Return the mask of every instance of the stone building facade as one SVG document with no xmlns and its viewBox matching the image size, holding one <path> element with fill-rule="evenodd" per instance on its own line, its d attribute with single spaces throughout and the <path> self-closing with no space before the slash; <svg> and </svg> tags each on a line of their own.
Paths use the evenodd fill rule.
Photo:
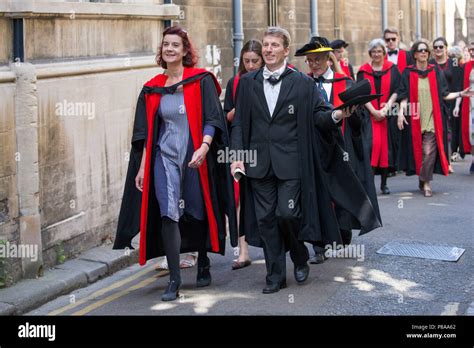
<svg viewBox="0 0 474 348">
<path fill-rule="evenodd" d="M 0 0 L 0 244 L 38 246 L 40 255 L 36 260 L 26 257 L 0 258 L 0 285 L 9 285 L 24 277 L 37 277 L 44 269 L 113 238 L 125 179 L 136 98 L 142 85 L 159 71 L 153 61 L 166 20 L 171 20 L 187 28 L 201 56 L 200 65 L 214 71 L 224 86 L 233 73 L 233 21 L 231 0 L 177 0 L 165 5 L 162 0 Z M 338 37 L 350 42 L 349 55 L 355 66 L 365 62 L 367 41 L 382 35 L 381 0 L 318 0 L 319 34 L 332 39 Z M 287 28 L 293 37 L 291 53 L 308 41 L 310 34 L 310 0 L 243 0 L 243 23 L 245 39 L 259 38 L 270 22 Z M 414 40 L 415 17 L 414 0 L 389 1 L 388 25 L 400 27 L 403 41 L 407 44 Z M 422 36 L 432 39 L 434 33 L 434 1 L 421 0 Z M 291 58 L 291 63 L 304 70 L 302 59 Z M 13 40 L 19 36 L 24 40 Z"/>
</svg>

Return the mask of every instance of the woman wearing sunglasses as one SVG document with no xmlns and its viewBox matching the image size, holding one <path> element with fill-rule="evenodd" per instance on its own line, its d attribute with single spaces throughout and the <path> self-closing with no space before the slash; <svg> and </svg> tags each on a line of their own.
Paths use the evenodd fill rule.
<svg viewBox="0 0 474 348">
<path fill-rule="evenodd" d="M 448 45 L 446 39 L 443 37 L 439 37 L 433 41 L 433 58 L 428 62 L 432 64 L 442 72 L 447 82 L 449 91 L 457 91 L 462 89 L 462 68 L 456 59 L 450 59 L 448 56 Z M 450 150 L 451 158 L 448 157 L 448 163 L 450 159 L 454 162 L 458 157 L 458 147 L 460 156 L 463 158 L 465 153 L 460 142 L 461 135 L 460 130 L 460 123 L 458 118 L 452 116 L 455 106 L 455 100 L 446 101 L 446 112 L 447 110 L 446 120 L 450 122 L 451 134 L 451 152 Z M 450 173 L 454 172 L 449 164 L 449 169 Z"/>
<path fill-rule="evenodd" d="M 459 97 L 469 97 L 474 94 L 468 88 L 459 92 L 450 92 L 445 78 L 441 72 L 428 62 L 431 54 L 428 43 L 422 39 L 413 44 L 411 51 L 415 64 L 406 68 L 402 75 L 401 85 L 398 93 L 401 104 L 397 122 L 402 134 L 399 163 L 400 169 L 405 171 L 407 175 L 419 175 L 419 187 L 426 197 L 432 197 L 432 191 L 430 183 L 433 179 L 433 173 L 449 175 L 449 164 L 447 158 L 447 149 L 446 114 L 443 110 L 444 101 L 453 100 Z"/>
</svg>

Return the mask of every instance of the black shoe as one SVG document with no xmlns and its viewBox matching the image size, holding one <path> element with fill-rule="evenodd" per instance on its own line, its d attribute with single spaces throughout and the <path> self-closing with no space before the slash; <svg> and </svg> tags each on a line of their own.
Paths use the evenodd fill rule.
<svg viewBox="0 0 474 348">
<path fill-rule="evenodd" d="M 474 163 L 472 163 L 470 169 L 470 174 L 474 174 Z"/>
<path fill-rule="evenodd" d="M 279 290 L 287 287 L 286 282 L 286 280 L 284 280 L 284 281 L 278 284 L 278 283 L 267 285 L 262 291 L 262 293 L 267 294 L 275 293 L 279 291 Z"/>
<path fill-rule="evenodd" d="M 172 280 L 174 281 L 169 281 L 165 291 L 162 296 L 162 301 L 171 301 L 176 300 L 179 295 L 179 289 L 181 284 L 180 280 L 179 282 Z"/>
<path fill-rule="evenodd" d="M 206 266 L 200 267 L 198 265 L 198 269 L 196 287 L 205 287 L 210 285 L 211 283 L 210 265 L 210 261 L 208 257 L 207 256 Z"/>
<path fill-rule="evenodd" d="M 306 262 L 303 266 L 295 266 L 294 271 L 294 275 L 295 279 L 298 283 L 302 283 L 307 280 L 309 273 L 309 266 Z"/>
<path fill-rule="evenodd" d="M 387 186 L 382 186 L 384 187 L 381 187 L 382 194 L 386 195 L 390 194 L 390 191 Z"/>
<path fill-rule="evenodd" d="M 325 252 L 319 252 L 315 253 L 315 256 L 314 256 L 309 259 L 309 263 L 312 264 L 320 264 L 324 263 L 327 258 L 324 253 Z"/>
</svg>

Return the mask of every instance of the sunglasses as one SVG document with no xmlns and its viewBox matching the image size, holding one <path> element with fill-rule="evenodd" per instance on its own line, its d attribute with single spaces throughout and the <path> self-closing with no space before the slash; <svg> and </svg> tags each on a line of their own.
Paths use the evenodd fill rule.
<svg viewBox="0 0 474 348">
<path fill-rule="evenodd" d="M 386 43 L 387 42 L 392 42 L 390 41 L 394 42 L 398 39 L 396 38 L 385 38 Z"/>
<path fill-rule="evenodd" d="M 443 49 L 446 47 L 444 45 L 441 45 L 437 46 L 433 46 L 434 49 Z"/>
<path fill-rule="evenodd" d="M 471 48 L 467 51 L 472 52 L 474 51 L 474 48 Z"/>
<path fill-rule="evenodd" d="M 419 49 L 415 52 L 422 53 L 428 53 L 429 52 L 428 49 Z"/>
</svg>

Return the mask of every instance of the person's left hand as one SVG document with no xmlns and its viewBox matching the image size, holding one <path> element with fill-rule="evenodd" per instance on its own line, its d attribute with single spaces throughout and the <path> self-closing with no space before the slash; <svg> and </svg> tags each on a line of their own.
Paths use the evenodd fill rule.
<svg viewBox="0 0 474 348">
<path fill-rule="evenodd" d="M 195 151 L 193 155 L 191 160 L 188 165 L 191 168 L 199 168 L 202 164 L 206 157 L 207 151 L 208 153 L 209 148 L 206 144 L 202 144 L 200 148 Z"/>
</svg>

